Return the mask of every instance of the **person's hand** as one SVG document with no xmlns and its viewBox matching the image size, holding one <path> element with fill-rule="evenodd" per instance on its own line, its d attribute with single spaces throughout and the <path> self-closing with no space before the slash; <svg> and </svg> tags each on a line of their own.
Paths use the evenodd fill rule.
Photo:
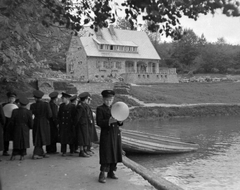
<svg viewBox="0 0 240 190">
<path fill-rule="evenodd" d="M 109 121 L 109 125 L 113 123 L 116 123 L 118 121 L 112 117 L 110 117 Z"/>
</svg>

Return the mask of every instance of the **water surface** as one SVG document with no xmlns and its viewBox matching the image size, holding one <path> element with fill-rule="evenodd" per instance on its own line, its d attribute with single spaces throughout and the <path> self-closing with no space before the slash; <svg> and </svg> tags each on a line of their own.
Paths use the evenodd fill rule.
<svg viewBox="0 0 240 190">
<path fill-rule="evenodd" d="M 145 155 L 135 154 L 128 155 L 129 158 L 151 170 L 158 176 L 160 176 L 180 186 L 186 190 L 240 190 L 240 118 L 236 116 L 226 116 L 222 117 L 187 118 L 180 118 L 165 120 L 141 120 L 125 122 L 124 128 L 143 131 L 150 133 L 172 136 L 177 137 L 182 139 L 182 141 L 199 143 L 200 147 L 197 151 L 188 153 L 178 154 Z"/>
</svg>

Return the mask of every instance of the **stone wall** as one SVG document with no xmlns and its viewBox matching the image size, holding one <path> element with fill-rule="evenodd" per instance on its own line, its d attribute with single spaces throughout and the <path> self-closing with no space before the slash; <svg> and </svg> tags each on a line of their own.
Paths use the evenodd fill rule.
<svg viewBox="0 0 240 190">
<path fill-rule="evenodd" d="M 108 89 L 112 89 L 114 88 L 114 84 L 112 83 L 105 83 L 103 82 L 99 83 L 95 82 L 91 83 L 92 82 L 88 83 L 78 82 L 75 82 L 70 84 L 73 84 L 77 89 L 77 93 L 79 94 L 83 92 L 89 92 L 91 94 L 100 94 L 103 90 Z"/>
<path fill-rule="evenodd" d="M 68 75 L 73 76 L 71 77 L 79 81 L 88 81 L 88 74 L 87 59 L 86 54 L 83 47 L 79 37 L 73 37 L 71 41 L 71 44 L 68 51 L 66 61 L 66 70 Z"/>
<path fill-rule="evenodd" d="M 130 83 L 140 84 L 147 83 L 178 83 L 178 80 L 177 75 L 172 74 L 174 75 L 167 74 L 169 75 L 164 74 L 160 74 L 144 73 L 139 74 L 137 73 L 127 73 L 122 75 L 124 81 Z"/>
<path fill-rule="evenodd" d="M 100 82 L 106 81 L 111 82 L 115 82 L 119 81 L 120 78 L 121 80 L 121 74 L 124 73 L 125 73 L 125 59 L 120 59 L 114 58 L 108 59 L 110 58 L 102 58 L 92 57 L 87 59 L 89 60 L 87 61 L 88 65 L 89 80 L 91 81 Z M 117 69 L 116 65 L 116 61 L 117 62 L 119 63 L 119 67 Z M 104 67 L 104 62 L 110 64 Z"/>
</svg>

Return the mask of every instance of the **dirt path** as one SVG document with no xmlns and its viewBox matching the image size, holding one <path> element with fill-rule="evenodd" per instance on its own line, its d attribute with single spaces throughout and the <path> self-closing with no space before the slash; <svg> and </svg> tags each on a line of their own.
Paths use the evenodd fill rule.
<svg viewBox="0 0 240 190">
<path fill-rule="evenodd" d="M 31 160 L 32 148 L 28 149 L 28 154 L 24 161 L 19 161 L 17 156 L 15 161 L 9 161 L 9 157 L 0 156 L 1 161 L 0 164 L 0 175 L 2 182 L 3 190 L 114 190 L 146 190 L 155 189 L 139 175 L 132 171 L 122 164 L 119 164 L 117 174 L 119 178 L 118 180 L 107 179 L 107 184 L 102 184 L 98 182 L 99 167 L 98 146 L 96 146 L 94 150 L 95 154 L 89 158 L 84 158 L 80 157 L 76 154 L 72 156 L 63 157 L 59 154 L 49 156 L 51 157 L 38 160 Z"/>
<path fill-rule="evenodd" d="M 188 107 L 193 106 L 199 106 L 204 105 L 202 106 L 211 105 L 240 105 L 240 104 L 236 104 L 224 103 L 204 103 L 188 104 L 174 104 L 158 103 L 146 103 L 130 95 L 123 95 L 135 101 L 142 106 L 149 107 L 157 107 L 155 106 L 164 107 L 185 107 L 190 106 Z"/>
</svg>

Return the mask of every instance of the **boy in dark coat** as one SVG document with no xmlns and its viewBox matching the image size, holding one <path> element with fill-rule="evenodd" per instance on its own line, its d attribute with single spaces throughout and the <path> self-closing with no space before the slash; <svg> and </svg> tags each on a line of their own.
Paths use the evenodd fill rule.
<svg viewBox="0 0 240 190">
<path fill-rule="evenodd" d="M 70 154 L 73 154 L 75 150 L 74 149 L 74 140 L 75 134 L 74 123 L 75 109 L 75 105 L 70 103 L 70 97 L 72 96 L 66 93 L 62 93 L 62 99 L 63 103 L 60 105 L 58 115 L 59 127 L 60 139 L 62 156 L 66 156 L 67 149 L 67 145 L 69 145 L 70 149 Z"/>
<path fill-rule="evenodd" d="M 57 149 L 58 133 L 59 135 L 58 128 L 58 107 L 57 103 L 58 97 L 58 92 L 53 92 L 49 94 L 49 96 L 51 99 L 49 103 L 52 112 L 52 116 L 49 120 L 50 128 L 51 140 L 51 144 L 46 146 L 46 150 L 47 154 L 55 154 L 57 153 Z"/>
<path fill-rule="evenodd" d="M 1 152 L 4 148 L 3 141 L 3 127 L 5 123 L 5 115 L 4 115 L 2 106 L 0 104 L 0 150 Z M 1 162 L 1 158 L 0 160 Z"/>
<path fill-rule="evenodd" d="M 10 156 L 9 152 L 8 154 L 9 146 L 9 141 L 13 140 L 12 139 L 12 131 L 10 123 L 10 117 L 5 117 L 6 121 L 4 126 L 3 131 L 4 145 L 3 156 Z M 11 91 L 10 90 L 7 94 L 8 101 L 7 102 L 2 104 L 2 108 L 3 107 L 9 104 L 15 104 L 16 106 L 16 96 L 17 96 L 15 92 Z"/>
<path fill-rule="evenodd" d="M 44 94 L 44 93 L 38 90 L 37 90 L 33 92 L 34 99 L 35 97 L 36 102 L 30 105 L 30 111 L 31 109 L 33 116 L 34 114 L 33 134 L 33 141 L 34 149 L 32 158 L 35 159 L 42 159 L 44 156 L 45 158 L 49 157 L 48 155 L 44 153 L 43 146 L 46 145 L 50 145 L 51 141 L 50 136 L 50 129 L 49 120 L 52 116 L 52 112 L 50 107 L 48 103 L 41 100 Z"/>
<path fill-rule="evenodd" d="M 92 149 L 92 143 L 96 143 L 98 142 L 98 138 L 95 124 L 95 120 L 93 114 L 93 112 L 90 106 L 92 98 L 91 99 L 90 93 L 88 97 L 87 95 L 86 102 L 86 107 L 88 116 L 89 132 L 90 143 L 87 148 L 87 152 L 89 152 L 93 154 L 94 152 L 90 149 Z"/>
<path fill-rule="evenodd" d="M 77 135 L 78 137 L 77 133 L 78 135 L 78 130 L 74 124 L 75 129 L 73 130 L 75 130 L 74 143 L 74 153 L 79 153 L 78 150 L 78 140 Z M 70 99 L 70 103 L 74 105 L 76 109 L 79 99 L 77 95 L 73 95 Z"/>
<path fill-rule="evenodd" d="M 107 171 L 107 177 L 113 179 L 117 179 L 116 174 L 115 176 L 114 171 L 116 171 L 118 162 L 122 162 L 122 154 L 121 133 L 119 127 L 123 125 L 122 121 L 118 121 L 111 116 L 111 106 L 114 100 L 114 98 L 115 92 L 111 90 L 105 90 L 101 92 L 103 99 L 103 105 L 97 107 L 96 114 L 96 121 L 97 125 L 101 128 L 100 141 L 99 153 L 100 155 L 100 169 L 99 182 L 101 183 L 105 183 L 106 181 L 106 174 L 105 174 Z"/>
<path fill-rule="evenodd" d="M 30 147 L 29 139 L 29 130 L 32 129 L 33 121 L 32 116 L 32 112 L 26 108 L 26 106 L 29 102 L 28 98 L 22 97 L 18 99 L 20 100 L 19 101 L 20 107 L 17 109 L 13 110 L 11 120 L 11 125 L 13 125 L 13 149 L 12 153 L 11 160 L 14 160 L 16 155 L 20 155 L 20 160 L 24 159 L 23 158 L 26 154 L 26 149 Z"/>
<path fill-rule="evenodd" d="M 76 109 L 75 125 L 77 129 L 78 133 L 78 141 L 80 148 L 79 158 L 80 157 L 87 157 L 91 156 L 87 151 L 87 146 L 89 146 L 91 141 L 89 134 L 89 121 L 88 110 L 88 106 L 86 102 L 87 98 L 91 95 L 87 92 L 84 92 L 79 95 L 80 102 L 79 100 L 79 102 Z"/>
</svg>

